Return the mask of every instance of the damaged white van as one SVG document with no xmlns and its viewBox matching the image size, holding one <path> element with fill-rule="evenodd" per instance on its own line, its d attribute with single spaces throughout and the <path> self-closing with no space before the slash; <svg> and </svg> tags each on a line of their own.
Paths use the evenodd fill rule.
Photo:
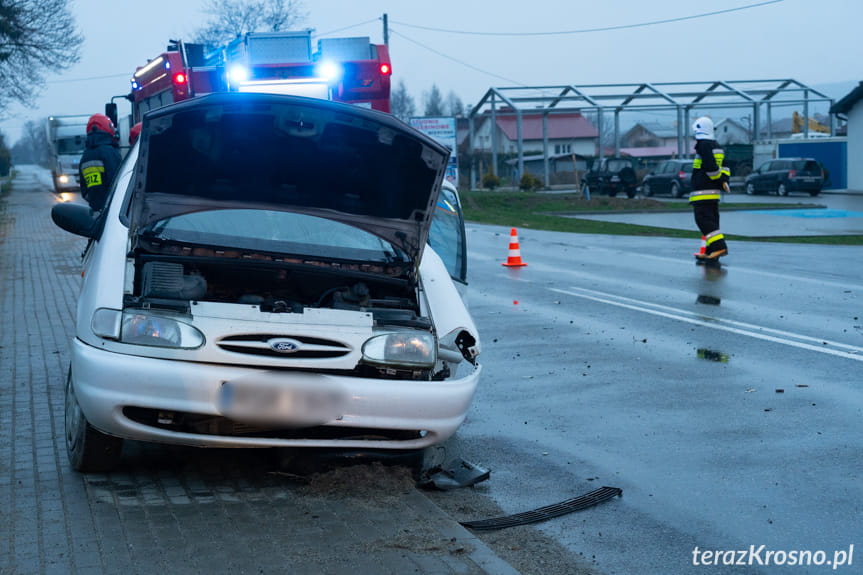
<svg viewBox="0 0 863 575">
<path fill-rule="evenodd" d="M 66 393 L 66 443 L 72 467 L 82 472 L 111 469 L 120 459 L 123 439 L 217 447 L 321 447 L 414 450 L 445 441 L 463 422 L 480 378 L 480 340 L 457 285 L 464 280 L 464 226 L 459 207 L 440 193 L 449 150 L 389 115 L 339 103 L 288 96 L 225 93 L 200 97 L 153 111 L 146 116 L 139 141 L 123 162 L 105 210 L 95 217 L 84 204 L 56 204 L 51 216 L 62 229 L 89 238 Z M 446 220 L 430 243 L 447 247 L 437 252 L 427 244 L 437 210 Z"/>
</svg>

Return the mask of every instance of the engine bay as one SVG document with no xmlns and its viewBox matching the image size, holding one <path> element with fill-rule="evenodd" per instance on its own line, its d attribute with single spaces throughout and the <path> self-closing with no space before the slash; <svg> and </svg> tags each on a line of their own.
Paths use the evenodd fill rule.
<svg viewBox="0 0 863 575">
<path fill-rule="evenodd" d="M 191 301 L 230 303 L 256 306 L 264 313 L 303 313 L 304 308 L 320 308 L 372 312 L 376 325 L 398 325 L 430 330 L 432 322 L 422 316 L 417 297 L 416 283 L 399 269 L 390 270 L 394 275 L 375 273 L 380 270 L 363 269 L 363 265 L 316 261 L 277 261 L 249 258 L 155 256 L 138 255 L 135 261 L 135 279 L 132 294 L 126 294 L 126 307 L 162 307 L 177 310 L 187 310 Z"/>
</svg>

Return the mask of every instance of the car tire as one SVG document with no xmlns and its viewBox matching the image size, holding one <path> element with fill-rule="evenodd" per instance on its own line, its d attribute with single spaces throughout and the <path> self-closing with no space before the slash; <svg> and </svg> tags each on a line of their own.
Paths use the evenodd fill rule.
<svg viewBox="0 0 863 575">
<path fill-rule="evenodd" d="M 777 190 L 777 194 L 780 196 L 784 196 L 782 197 L 788 196 L 788 190 L 785 184 L 781 182 Z"/>
<path fill-rule="evenodd" d="M 73 469 L 82 473 L 107 471 L 116 466 L 120 459 L 123 443 L 122 439 L 101 433 L 90 425 L 83 413 L 75 395 L 70 368 L 67 378 L 65 393 L 65 438 L 68 458 Z"/>
<path fill-rule="evenodd" d="M 676 182 L 672 182 L 671 187 L 671 194 L 673 198 L 680 198 L 682 195 L 681 189 L 678 183 Z"/>
<path fill-rule="evenodd" d="M 627 197 L 630 199 L 636 198 L 635 197 L 637 193 L 637 189 L 635 188 L 629 188 L 626 192 Z"/>
<path fill-rule="evenodd" d="M 819 195 L 821 191 L 822 190 L 814 190 L 809 192 L 811 197 L 815 197 Z"/>
<path fill-rule="evenodd" d="M 651 197 L 653 194 L 649 183 L 644 183 L 642 186 L 642 194 L 646 197 Z"/>
<path fill-rule="evenodd" d="M 746 194 L 752 196 L 752 195 L 756 195 L 756 190 L 753 183 L 747 183 L 745 188 Z"/>
</svg>

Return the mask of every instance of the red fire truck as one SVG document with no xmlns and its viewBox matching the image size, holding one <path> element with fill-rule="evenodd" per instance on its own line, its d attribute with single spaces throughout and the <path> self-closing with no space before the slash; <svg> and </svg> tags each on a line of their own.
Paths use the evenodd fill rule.
<svg viewBox="0 0 863 575">
<path fill-rule="evenodd" d="M 386 112 L 390 112 L 390 89 L 392 69 L 387 47 L 370 43 L 368 37 L 318 39 L 316 52 L 312 53 L 311 30 L 295 32 L 248 33 L 207 54 L 203 45 L 173 41 L 165 52 L 136 70 L 132 79 L 132 109 L 133 123 L 139 122 L 147 111 L 189 98 L 215 92 L 229 91 L 278 93 L 319 97 L 360 105 Z"/>
</svg>

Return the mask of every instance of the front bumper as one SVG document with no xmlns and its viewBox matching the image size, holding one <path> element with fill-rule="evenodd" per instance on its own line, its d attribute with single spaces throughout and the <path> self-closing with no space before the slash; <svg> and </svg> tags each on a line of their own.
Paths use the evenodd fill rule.
<svg viewBox="0 0 863 575">
<path fill-rule="evenodd" d="M 104 433 L 130 439 L 197 446 L 226 447 L 324 447 L 386 449 L 417 449 L 442 442 L 454 433 L 464 420 L 479 379 L 481 366 L 471 367 L 467 375 L 442 381 L 426 381 L 375 379 L 287 370 L 272 370 L 231 365 L 199 363 L 131 356 L 98 349 L 76 339 L 73 344 L 72 369 L 75 394 L 89 423 Z M 129 415 L 144 412 L 159 413 L 164 422 L 185 417 L 216 422 L 236 422 L 241 429 L 245 423 L 224 413 L 224 382 L 242 382 L 250 390 L 259 384 L 301 397 L 307 393 L 323 391 L 337 393 L 341 398 L 338 417 L 310 427 L 306 419 L 289 405 L 279 409 L 280 421 L 269 420 L 266 426 L 250 426 L 256 430 L 251 434 L 198 431 L 147 422 Z"/>
</svg>

